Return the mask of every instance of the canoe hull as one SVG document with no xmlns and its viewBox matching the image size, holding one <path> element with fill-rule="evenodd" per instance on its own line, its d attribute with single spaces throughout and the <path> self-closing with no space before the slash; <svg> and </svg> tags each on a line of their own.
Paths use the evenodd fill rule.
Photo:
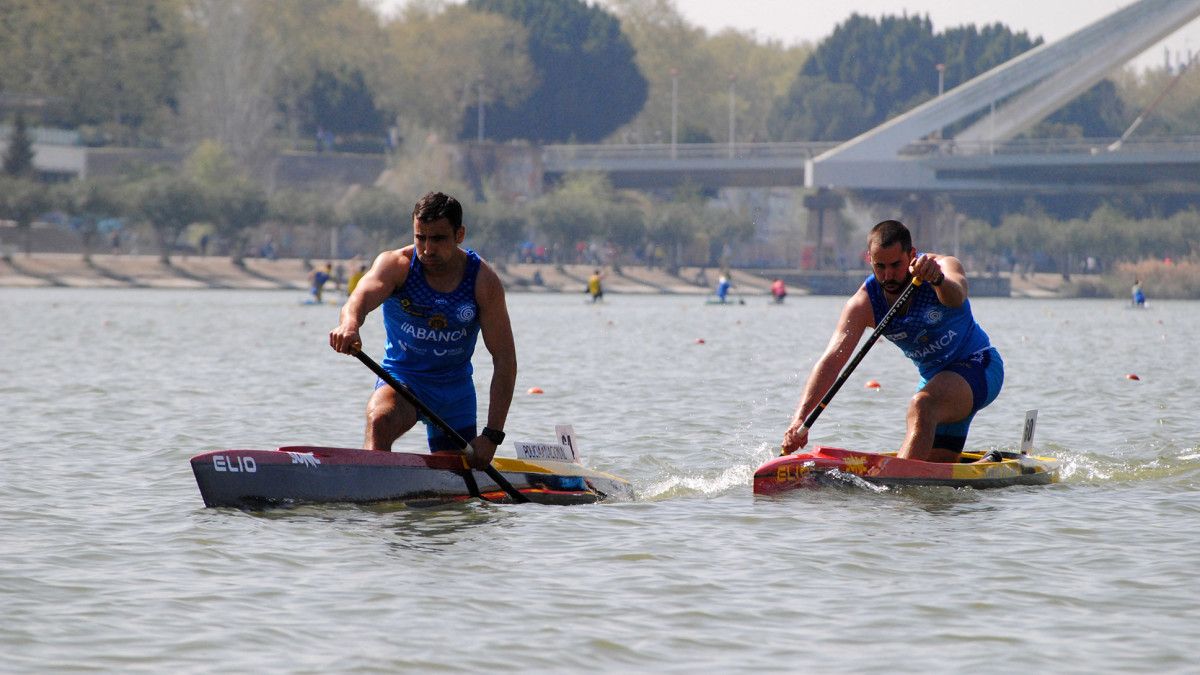
<svg viewBox="0 0 1200 675">
<path fill-rule="evenodd" d="M 431 505 L 465 500 L 476 496 L 503 503 L 509 498 L 485 472 L 467 470 L 464 459 L 459 455 L 382 452 L 354 449 L 299 446 L 267 450 L 234 449 L 206 452 L 191 458 L 191 465 L 205 506 L 253 509 L 308 503 L 356 503 L 403 502 L 415 505 Z M 634 498 L 629 483 L 618 477 L 566 462 L 521 460 L 513 458 L 496 458 L 492 464 L 511 484 L 533 502 L 551 504 L 580 504 Z"/>
<path fill-rule="evenodd" d="M 1043 485 L 1058 481 L 1059 462 L 1051 458 L 1006 452 L 1003 461 L 976 463 L 937 463 L 897 458 L 894 453 L 886 454 L 858 452 L 818 445 L 811 451 L 778 457 L 768 461 L 757 469 L 754 476 L 754 494 L 774 494 L 799 488 L 852 482 L 854 477 L 872 484 L 890 487 L 919 486 L 971 487 L 980 489 L 1025 485 Z"/>
</svg>

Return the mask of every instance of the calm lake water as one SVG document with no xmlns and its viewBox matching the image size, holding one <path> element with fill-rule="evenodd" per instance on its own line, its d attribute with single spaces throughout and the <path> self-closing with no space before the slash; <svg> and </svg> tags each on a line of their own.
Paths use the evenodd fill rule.
<svg viewBox="0 0 1200 675">
<path fill-rule="evenodd" d="M 971 447 L 1016 449 L 1025 409 L 1039 408 L 1038 450 L 1065 460 L 1060 485 L 987 491 L 937 489 L 800 491 L 778 498 L 753 498 L 750 474 L 776 450 L 808 371 L 827 341 L 844 299 L 792 297 L 780 308 L 757 296 L 742 306 L 704 306 L 702 297 L 616 296 L 594 307 L 577 295 L 510 295 L 521 369 L 508 428 L 510 439 L 552 440 L 555 423 L 573 422 L 587 464 L 631 479 L 638 501 L 581 507 L 464 505 L 442 508 L 327 506 L 254 513 L 203 507 L 187 459 L 203 450 L 301 444 L 359 446 L 363 405 L 375 379 L 361 364 L 326 347 L 338 308 L 300 305 L 296 292 L 0 289 L 0 655 L 0 671 L 13 672 L 697 672 L 1196 672 L 1200 665 L 1200 371 L 1193 356 L 1200 327 L 1200 302 L 1157 302 L 1142 312 L 1113 301 L 978 299 L 974 310 L 1007 362 L 1006 390 L 973 424 Z M 873 451 L 898 446 L 916 372 L 886 341 L 876 345 L 812 431 L 815 442 Z M 382 356 L 382 332 L 374 322 L 366 330 L 366 351 Z M 481 348 L 476 381 L 485 393 L 491 367 Z M 396 449 L 423 448 L 413 435 Z"/>
</svg>

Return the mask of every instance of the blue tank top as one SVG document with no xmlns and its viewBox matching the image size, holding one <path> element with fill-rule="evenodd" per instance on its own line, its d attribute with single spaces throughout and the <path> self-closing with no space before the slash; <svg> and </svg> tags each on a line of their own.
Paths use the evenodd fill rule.
<svg viewBox="0 0 1200 675">
<path fill-rule="evenodd" d="M 930 379 L 947 365 L 964 359 L 974 353 L 991 347 L 989 337 L 973 318 L 968 299 L 958 308 L 945 306 L 939 301 L 932 285 L 925 283 L 918 287 L 911 298 L 907 312 L 895 315 L 882 336 L 898 346 L 906 356 L 914 362 L 923 378 Z M 890 308 L 882 288 L 875 276 L 871 275 L 863 282 L 871 303 L 876 326 Z"/>
<path fill-rule="evenodd" d="M 435 379 L 455 380 L 473 373 L 471 361 L 479 332 L 479 308 L 475 298 L 475 286 L 482 259 L 473 251 L 466 250 L 467 258 L 463 279 L 453 291 L 445 293 L 434 290 L 426 281 L 419 258 L 413 253 L 410 269 L 404 284 L 385 300 L 382 311 L 387 340 L 383 366 L 390 371 L 406 374 L 417 374 Z"/>
</svg>

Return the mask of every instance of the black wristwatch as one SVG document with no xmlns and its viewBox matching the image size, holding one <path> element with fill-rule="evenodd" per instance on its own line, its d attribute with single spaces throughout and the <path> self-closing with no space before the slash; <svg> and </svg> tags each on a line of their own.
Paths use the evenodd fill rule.
<svg viewBox="0 0 1200 675">
<path fill-rule="evenodd" d="M 480 434 L 481 436 L 486 438 L 498 446 L 505 440 L 505 432 L 489 427 L 485 426 Z"/>
</svg>

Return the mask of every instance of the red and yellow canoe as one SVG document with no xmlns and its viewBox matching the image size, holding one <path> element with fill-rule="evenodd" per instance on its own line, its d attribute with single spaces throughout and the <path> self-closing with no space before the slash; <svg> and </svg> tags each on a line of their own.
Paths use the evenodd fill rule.
<svg viewBox="0 0 1200 675">
<path fill-rule="evenodd" d="M 1056 459 L 1019 453 L 1001 453 L 1001 461 L 976 462 L 982 455 L 963 452 L 963 463 L 937 463 L 897 458 L 894 453 L 868 453 L 818 445 L 810 451 L 777 457 L 761 465 L 754 473 L 753 488 L 755 494 L 774 494 L 798 488 L 852 482 L 857 479 L 873 484 L 891 487 L 906 486 L 932 486 L 990 488 L 1020 485 L 1041 485 L 1057 482 L 1060 464 Z"/>
</svg>

